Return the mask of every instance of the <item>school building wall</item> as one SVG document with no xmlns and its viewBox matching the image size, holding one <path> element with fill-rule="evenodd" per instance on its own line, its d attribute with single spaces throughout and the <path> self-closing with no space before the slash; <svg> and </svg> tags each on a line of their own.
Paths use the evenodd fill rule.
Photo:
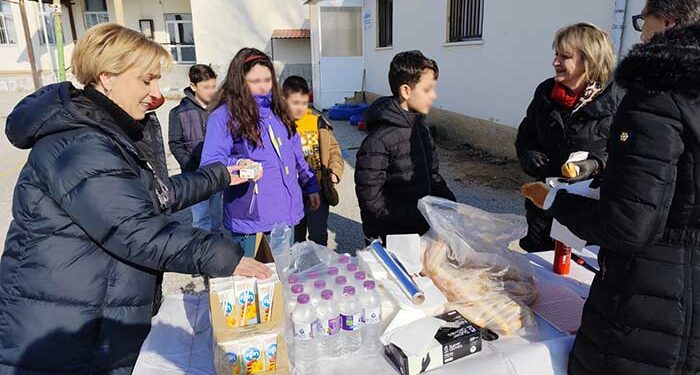
<svg viewBox="0 0 700 375">
<path fill-rule="evenodd" d="M 393 1 L 393 47 L 377 49 L 377 27 L 376 0 L 364 0 L 364 49 L 366 64 L 366 90 L 370 99 L 390 93 L 387 77 L 390 61 L 396 53 L 417 48 L 438 62 L 440 70 L 436 107 L 429 117 L 429 123 L 436 126 L 438 138 L 459 139 L 500 156 L 515 158 L 513 145 L 518 126 L 523 117 L 537 85 L 545 79 L 553 75 L 551 46 L 554 34 L 560 27 L 581 21 L 591 22 L 611 32 L 615 18 L 615 1 L 539 0 L 535 2 L 518 0 L 484 1 L 483 39 L 475 42 L 447 43 L 447 30 L 448 0 L 414 1 Z M 631 27 L 631 16 L 640 12 L 645 0 L 629 0 L 626 25 L 622 44 L 625 51 L 638 41 L 639 35 Z"/>
<path fill-rule="evenodd" d="M 232 58 L 242 47 L 255 47 L 268 54 L 272 54 L 271 36 L 275 29 L 309 29 L 308 6 L 304 5 L 302 0 L 198 0 L 191 3 L 195 31 L 196 51 L 199 63 L 210 64 L 221 76 L 225 73 Z M 310 40 L 302 39 L 295 42 L 279 39 L 274 41 L 274 48 L 277 74 L 282 76 L 294 74 L 302 74 L 307 69 L 310 80 Z"/>
<path fill-rule="evenodd" d="M 13 91 L 33 91 L 34 89 L 19 5 L 14 2 L 6 1 L 10 6 L 16 39 L 16 43 L 9 45 L 0 45 L 0 92 Z M 190 6 L 190 0 L 165 0 L 153 1 L 123 0 L 125 26 L 140 31 L 139 19 L 152 19 L 154 24 L 154 35 L 157 42 L 164 44 L 170 43 L 165 24 L 165 13 L 191 13 Z M 35 1 L 26 1 L 26 5 L 28 27 L 30 32 L 37 66 L 39 71 L 41 84 L 45 85 L 57 81 L 56 72 L 57 67 L 56 56 L 56 47 L 52 42 L 48 46 L 41 43 L 43 32 L 39 3 Z M 64 52 L 66 69 L 70 67 L 70 61 L 74 46 L 74 40 L 82 36 L 86 31 L 84 14 L 85 2 L 81 0 L 72 1 L 72 9 L 75 29 L 77 36 L 72 34 L 69 15 L 66 6 L 62 6 L 62 22 L 64 37 Z M 167 92 L 170 86 L 178 88 L 187 82 L 179 78 L 187 70 L 180 66 L 174 66 L 170 72 L 173 79 L 163 81 Z M 107 0 L 106 3 L 110 22 L 116 22 L 116 17 L 113 0 Z M 71 79 L 70 68 L 66 75 Z M 46 31 L 51 34 L 51 29 Z"/>
</svg>

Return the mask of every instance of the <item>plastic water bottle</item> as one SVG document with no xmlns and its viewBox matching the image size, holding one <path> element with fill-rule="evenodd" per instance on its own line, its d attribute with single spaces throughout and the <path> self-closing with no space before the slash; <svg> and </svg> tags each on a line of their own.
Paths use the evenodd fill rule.
<svg viewBox="0 0 700 375">
<path fill-rule="evenodd" d="M 347 278 L 344 276 L 338 276 L 335 278 L 334 289 L 334 293 L 339 297 L 343 296 L 344 290 L 344 288 L 349 285 L 347 285 Z"/>
<path fill-rule="evenodd" d="M 296 307 L 298 295 L 304 292 L 304 286 L 301 284 L 295 284 L 290 287 L 290 292 L 292 292 L 288 295 L 287 302 L 287 307 L 286 311 L 291 315 Z"/>
<path fill-rule="evenodd" d="M 313 287 L 314 288 L 311 295 L 311 301 L 313 307 L 317 306 L 322 296 L 322 291 L 324 291 L 327 287 L 326 282 L 323 280 L 318 279 L 320 280 L 315 280 Z"/>
<path fill-rule="evenodd" d="M 314 286 L 314 282 L 320 278 L 320 273 L 318 272 L 311 272 L 306 275 L 306 277 L 304 283 L 306 290 L 312 290 Z"/>
<path fill-rule="evenodd" d="M 345 286 L 340 305 L 341 325 L 342 331 L 340 339 L 340 345 L 344 354 L 354 353 L 359 350 L 362 344 L 361 328 L 362 312 L 362 308 L 357 298 L 355 288 L 351 286 Z"/>
<path fill-rule="evenodd" d="M 378 353 L 382 348 L 379 338 L 381 334 L 381 301 L 376 289 L 376 282 L 369 280 L 364 281 L 364 291 L 359 298 L 363 310 L 362 325 L 362 329 L 364 348 L 369 352 L 374 353 Z"/>
<path fill-rule="evenodd" d="M 334 278 L 338 276 L 339 276 L 339 268 L 335 266 L 332 266 L 327 269 L 327 276 L 332 280 L 336 279 Z"/>
<path fill-rule="evenodd" d="M 364 284 L 367 278 L 366 277 L 366 273 L 362 271 L 357 271 L 359 272 L 355 272 L 353 279 L 354 285 L 355 286 L 357 291 L 360 292 L 364 290 L 365 289 Z M 358 294 L 361 295 L 361 293 Z"/>
<path fill-rule="evenodd" d="M 310 295 L 303 293 L 298 295 L 296 308 L 293 310 L 292 319 L 294 329 L 295 359 L 295 363 L 298 368 L 300 373 L 312 373 L 314 363 L 316 358 L 316 346 L 314 342 L 313 330 L 316 320 L 316 314 L 310 303 Z"/>
<path fill-rule="evenodd" d="M 286 322 L 287 332 L 290 336 L 293 331 L 292 315 L 295 309 L 297 304 L 297 300 L 299 295 L 304 292 L 304 288 L 302 284 L 295 284 L 291 286 L 290 291 L 286 296 Z"/>
<path fill-rule="evenodd" d="M 300 281 L 299 277 L 296 275 L 289 275 L 287 281 L 288 281 L 288 285 L 294 285 L 299 283 Z"/>
<path fill-rule="evenodd" d="M 351 258 L 349 255 L 345 254 L 342 254 L 338 256 L 338 258 L 337 263 L 343 267 L 351 263 Z"/>
<path fill-rule="evenodd" d="M 350 278 L 353 278 L 355 273 L 359 271 L 359 267 L 358 265 L 353 263 L 350 263 L 346 265 L 346 270 L 345 274 Z"/>
<path fill-rule="evenodd" d="M 318 319 L 317 324 L 316 336 L 318 341 L 319 349 L 319 353 L 323 356 L 336 357 L 341 354 L 340 340 L 341 334 L 341 322 L 340 311 L 332 290 L 325 289 L 321 293 L 321 299 L 316 309 Z"/>
</svg>

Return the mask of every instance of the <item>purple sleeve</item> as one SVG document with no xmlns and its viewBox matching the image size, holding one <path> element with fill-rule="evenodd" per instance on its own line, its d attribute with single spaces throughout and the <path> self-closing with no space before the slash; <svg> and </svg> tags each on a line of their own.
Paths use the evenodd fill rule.
<svg viewBox="0 0 700 375">
<path fill-rule="evenodd" d="M 303 154 L 300 135 L 297 133 L 292 139 L 294 149 L 294 153 L 296 161 L 296 167 L 298 174 L 300 184 L 305 195 L 309 195 L 321 192 L 315 174 L 311 169 L 306 160 Z"/>
<path fill-rule="evenodd" d="M 233 139 L 228 127 L 229 116 L 227 115 L 227 111 L 221 110 L 215 110 L 209 117 L 206 123 L 206 129 L 204 142 L 202 152 L 200 166 L 204 166 L 219 162 L 227 166 L 231 166 L 236 164 L 238 160 L 237 156 L 231 154 Z"/>
</svg>

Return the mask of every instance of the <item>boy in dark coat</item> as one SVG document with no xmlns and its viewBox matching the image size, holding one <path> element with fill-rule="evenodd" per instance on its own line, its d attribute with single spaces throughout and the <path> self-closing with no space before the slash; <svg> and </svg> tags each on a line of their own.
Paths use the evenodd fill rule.
<svg viewBox="0 0 700 375">
<path fill-rule="evenodd" d="M 417 208 L 418 200 L 429 195 L 456 201 L 455 197 L 440 174 L 437 150 L 432 137 L 424 121 L 436 98 L 435 88 L 439 72 L 436 62 L 426 57 L 419 51 L 409 51 L 397 54 L 392 61 L 389 74 L 389 81 L 393 96 L 379 99 L 369 108 L 366 118 L 369 133 L 358 151 L 355 174 L 356 192 L 360 206 L 364 233 L 367 238 L 384 238 L 389 234 L 425 233 L 430 227 Z"/>
<path fill-rule="evenodd" d="M 189 69 L 190 86 L 184 90 L 185 96 L 179 105 L 171 110 L 169 118 L 169 147 L 179 164 L 183 173 L 197 170 L 200 162 L 204 138 L 207 113 L 206 107 L 213 98 L 216 92 L 216 74 L 209 65 L 196 64 Z M 221 193 L 216 193 L 209 199 L 192 206 L 193 227 L 208 230 L 218 230 L 222 227 L 223 206 Z"/>
</svg>

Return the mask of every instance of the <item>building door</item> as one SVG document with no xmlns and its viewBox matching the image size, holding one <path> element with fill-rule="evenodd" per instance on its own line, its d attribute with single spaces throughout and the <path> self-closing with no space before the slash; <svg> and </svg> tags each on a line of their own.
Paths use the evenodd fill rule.
<svg viewBox="0 0 700 375">
<path fill-rule="evenodd" d="M 176 63 L 187 64 L 192 64 L 196 62 L 195 46 L 194 41 L 192 18 L 192 14 L 166 14 L 166 28 L 169 35 L 169 45 L 170 51 Z"/>
<path fill-rule="evenodd" d="M 314 45 L 321 50 L 313 55 L 317 58 L 312 61 L 314 73 L 314 107 L 326 109 L 337 103 L 342 103 L 346 97 L 352 96 L 356 92 L 361 91 L 364 67 L 362 24 L 362 7 L 345 6 L 339 7 L 321 5 L 318 10 L 311 12 L 318 18 L 311 26 L 317 30 L 319 39 Z"/>
</svg>

